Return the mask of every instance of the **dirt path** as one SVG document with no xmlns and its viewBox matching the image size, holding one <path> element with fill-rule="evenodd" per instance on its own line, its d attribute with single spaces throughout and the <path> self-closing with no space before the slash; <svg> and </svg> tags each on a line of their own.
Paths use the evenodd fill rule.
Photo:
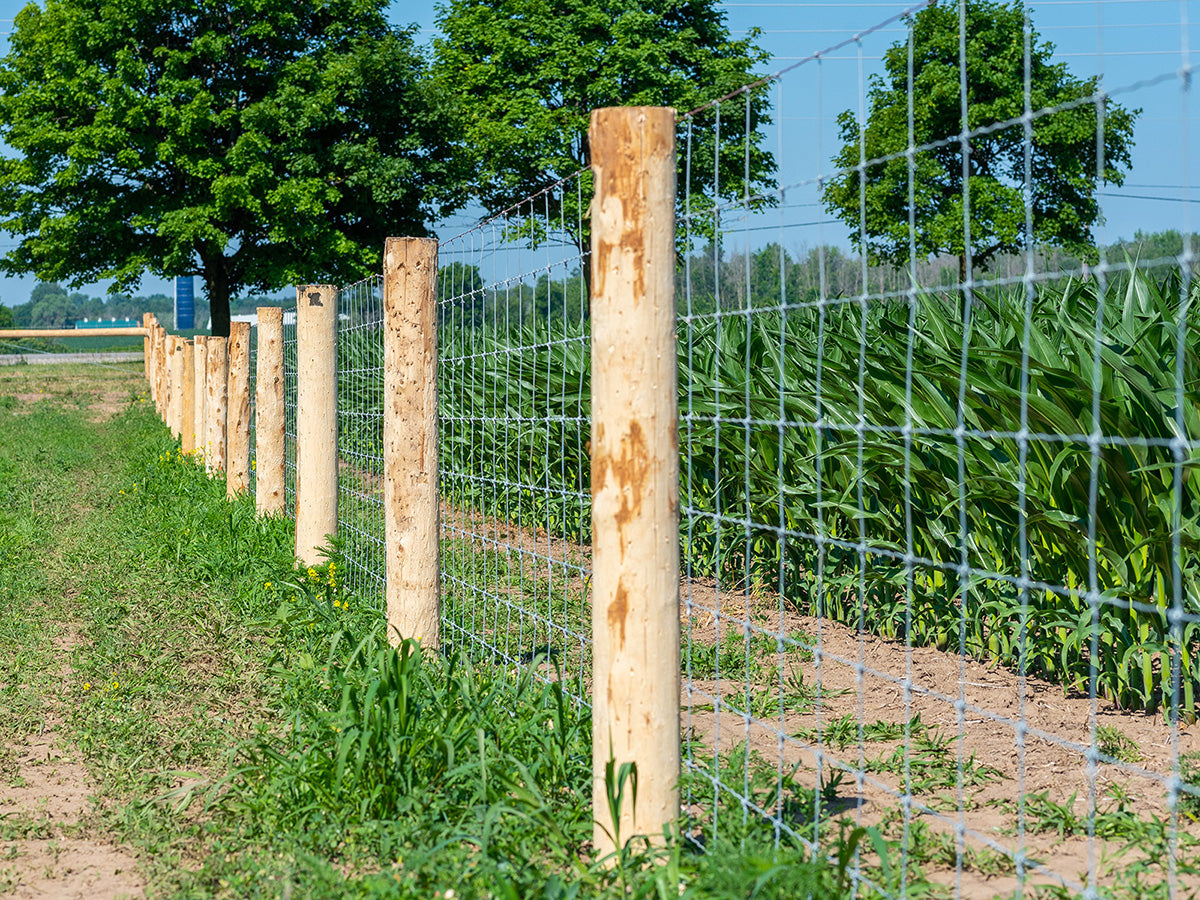
<svg viewBox="0 0 1200 900">
<path fill-rule="evenodd" d="M 41 898 L 102 900 L 141 897 L 144 885 L 135 858 L 114 843 L 84 836 L 80 824 L 89 809 L 89 773 L 59 739 L 58 729 L 62 722 L 64 695 L 50 693 L 42 728 L 9 748 L 16 762 L 0 789 L 0 896 L 26 900 Z M 56 657 L 60 662 L 59 683 L 64 686 L 72 683 L 72 671 L 68 661 L 80 638 L 71 633 L 55 642 Z"/>
</svg>

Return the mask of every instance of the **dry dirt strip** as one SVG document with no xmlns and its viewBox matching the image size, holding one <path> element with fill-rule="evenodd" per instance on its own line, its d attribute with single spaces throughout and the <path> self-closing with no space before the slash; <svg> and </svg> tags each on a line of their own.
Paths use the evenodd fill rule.
<svg viewBox="0 0 1200 900">
<path fill-rule="evenodd" d="M 60 743 L 58 735 L 63 697 L 56 697 L 40 730 L 10 749 L 15 759 L 16 775 L 0 785 L 0 834 L 14 839 L 0 841 L 0 897 L 27 900 L 50 898 L 65 900 L 113 900 L 142 896 L 144 885 L 135 858 L 113 842 L 81 836 L 80 822 L 88 810 L 90 789 L 87 771 Z M 68 659 L 75 642 L 69 639 L 57 641 L 58 659 Z M 71 684 L 72 670 L 64 662 L 60 674 L 60 685 Z"/>
</svg>

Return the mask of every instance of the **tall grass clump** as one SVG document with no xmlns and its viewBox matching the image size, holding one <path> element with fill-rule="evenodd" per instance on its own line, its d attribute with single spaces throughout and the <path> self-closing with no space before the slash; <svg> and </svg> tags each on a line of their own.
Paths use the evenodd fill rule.
<svg viewBox="0 0 1200 900">
<path fill-rule="evenodd" d="M 686 521 L 683 564 L 688 573 L 771 586 L 801 607 L 891 637 L 957 650 L 1056 680 L 1070 690 L 1096 689 L 1125 709 L 1195 711 L 1200 632 L 1173 614 L 1178 595 L 1187 614 L 1200 613 L 1195 550 L 1200 540 L 1190 441 L 1200 432 L 1196 346 L 1197 315 L 1177 272 L 1159 278 L 1135 268 L 1105 284 L 1074 279 L 976 293 L 967 317 L 960 296 L 930 293 L 868 304 L 850 300 L 692 317 L 679 334 L 681 490 Z M 442 352 L 456 361 L 441 377 L 443 482 L 450 501 L 580 541 L 588 540 L 589 355 L 582 328 L 539 324 L 501 331 L 478 328 L 442 329 Z"/>
</svg>

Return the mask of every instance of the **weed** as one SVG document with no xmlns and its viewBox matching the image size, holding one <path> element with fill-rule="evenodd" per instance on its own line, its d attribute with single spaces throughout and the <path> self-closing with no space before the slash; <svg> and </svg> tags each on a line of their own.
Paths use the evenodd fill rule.
<svg viewBox="0 0 1200 900">
<path fill-rule="evenodd" d="M 1136 742 L 1127 736 L 1115 726 L 1107 725 L 1099 725 L 1096 729 L 1096 735 L 1097 749 L 1102 753 L 1120 762 L 1135 763 L 1142 759 L 1142 755 L 1137 746 Z"/>
<path fill-rule="evenodd" d="M 926 730 L 913 738 L 910 747 L 899 746 L 890 753 L 867 762 L 866 771 L 883 772 L 908 778 L 909 789 L 915 794 L 926 794 L 953 787 L 958 783 L 960 762 L 951 749 L 952 740 L 935 730 Z M 968 787 L 980 786 L 1006 777 L 1001 771 L 977 761 L 973 753 L 961 761 L 962 783 Z"/>
<path fill-rule="evenodd" d="M 1177 807 L 1181 812 L 1194 818 L 1200 817 L 1200 751 L 1192 751 L 1180 755 L 1179 761 L 1180 777 L 1188 789 L 1180 792 L 1178 798 Z"/>
</svg>

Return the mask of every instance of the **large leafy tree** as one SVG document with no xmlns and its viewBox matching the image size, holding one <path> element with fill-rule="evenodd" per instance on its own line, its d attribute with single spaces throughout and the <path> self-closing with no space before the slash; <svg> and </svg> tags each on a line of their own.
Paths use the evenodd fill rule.
<svg viewBox="0 0 1200 900">
<path fill-rule="evenodd" d="M 755 81 L 755 70 L 768 56 L 749 38 L 733 40 L 715 0 L 450 0 L 438 10 L 442 36 L 435 40 L 435 75 L 458 102 L 455 115 L 462 132 L 464 150 L 475 173 L 476 198 L 490 214 L 501 210 L 590 165 L 587 128 L 591 109 L 626 105 L 673 106 L 683 114 Z M 683 178 L 687 154 L 680 152 L 679 203 L 690 193 L 693 233 L 712 235 L 716 218 L 710 214 L 716 199 L 740 200 L 749 194 L 756 205 L 769 203 L 776 161 L 761 145 L 768 114 L 768 94 L 761 90 L 747 91 L 705 110 L 690 123 L 690 181 Z M 586 248 L 590 174 L 584 174 L 582 187 L 572 184 L 521 209 L 530 238 L 540 239 L 547 228 L 561 227 L 582 252 Z M 688 122 L 681 123 L 681 150 L 688 139 Z M 716 118 L 720 117 L 719 172 Z M 583 254 L 584 278 L 587 282 L 587 256 Z"/>
<path fill-rule="evenodd" d="M 245 290 L 269 291 L 294 282 L 356 279 L 376 266 L 386 234 L 426 235 L 426 221 L 448 209 L 454 158 L 434 91 L 408 33 L 386 24 L 383 0 L 47 0 L 42 7 L 27 5 L 16 19 L 9 53 L 0 66 L 0 136 L 18 155 L 0 163 L 0 226 L 21 236 L 20 244 L 0 262 L 5 271 L 78 284 L 111 277 L 114 290 L 128 289 L 147 271 L 165 277 L 194 274 L 203 278 L 216 334 L 228 334 L 230 298 Z"/>
<path fill-rule="evenodd" d="M 968 254 L 975 265 L 984 266 L 998 253 L 1022 251 L 1028 243 L 1055 245 L 1085 257 L 1093 252 L 1092 227 L 1101 220 L 1095 194 L 1098 182 L 1121 184 L 1129 164 L 1137 113 L 1103 97 L 1098 76 L 1076 78 L 1063 63 L 1052 63 L 1054 45 L 1039 38 L 1021 3 L 966 0 L 962 10 L 957 2 L 930 6 L 912 16 L 910 38 L 892 45 L 884 56 L 884 74 L 871 78 L 865 125 L 848 110 L 839 117 L 843 146 L 833 159 L 840 172 L 825 185 L 824 200 L 829 210 L 849 225 L 855 245 L 874 259 L 901 265 L 942 252 L 957 256 L 965 279 Z M 960 31 L 964 37 L 969 145 L 966 174 L 959 136 L 963 131 L 960 79 Z M 1028 42 L 1029 178 L 1026 169 L 1026 47 Z M 1103 153 L 1098 164 L 1098 125 L 1103 122 Z M 1026 228 L 1026 201 L 1031 212 L 1032 230 Z M 910 190 L 914 225 L 910 235 Z M 909 166 L 909 144 L 917 149 Z"/>
</svg>

